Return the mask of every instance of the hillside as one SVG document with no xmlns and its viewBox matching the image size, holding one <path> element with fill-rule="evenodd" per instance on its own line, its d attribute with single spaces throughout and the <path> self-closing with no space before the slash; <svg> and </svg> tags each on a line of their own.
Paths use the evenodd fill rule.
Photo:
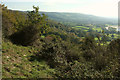
<svg viewBox="0 0 120 80">
<path fill-rule="evenodd" d="M 37 77 L 39 76 L 39 78 L 50 78 L 53 76 L 49 73 L 54 72 L 54 70 L 53 68 L 52 70 L 46 62 L 41 60 L 42 61 L 37 62 L 39 61 L 35 61 L 37 60 L 33 57 L 34 53 L 38 52 L 38 49 L 31 47 L 27 47 L 19 46 L 15 45 L 10 42 L 3 42 L 2 47 L 3 45 L 2 50 L 3 55 L 2 58 L 4 62 L 3 63 L 2 73 L 3 71 L 2 75 L 4 75 L 1 77 L 6 78 L 28 78 L 28 77 L 30 78 Z M 42 75 L 40 76 L 38 75 Z"/>
<path fill-rule="evenodd" d="M 103 24 L 113 24 L 111 25 L 117 24 L 117 19 L 107 18 L 101 17 L 90 15 L 78 13 L 72 13 L 58 12 L 39 12 L 41 13 L 45 13 L 48 17 L 50 19 L 63 23 L 69 25 L 74 25 L 89 24 L 96 24 L 94 25 Z"/>
<path fill-rule="evenodd" d="M 93 25 L 91 26 L 78 26 L 70 27 L 56 21 L 48 19 L 46 15 L 44 14 L 41 15 L 39 12 L 39 7 L 37 7 L 33 6 L 33 11 L 29 11 L 26 13 L 21 12 L 7 9 L 8 8 L 3 5 L 2 6 L 2 10 L 3 8 L 2 15 L 2 58 L 3 58 L 2 62 L 3 78 L 55 78 L 63 80 L 63 79 L 68 78 L 75 78 L 79 80 L 81 78 L 87 78 L 91 79 L 98 78 L 104 79 L 102 78 L 120 78 L 120 60 L 119 62 L 120 57 L 119 52 L 120 54 L 120 39 L 116 37 L 116 32 L 112 29 L 110 31 L 106 30 L 101 31 L 103 29 Z M 115 37 L 116 39 L 111 41 L 107 39 L 109 39 L 109 37 Z M 114 33 L 115 35 L 111 35 L 109 36 L 109 34 L 113 34 Z M 92 30 L 91 27 L 95 27 Z M 109 43 L 106 42 L 109 41 Z"/>
</svg>

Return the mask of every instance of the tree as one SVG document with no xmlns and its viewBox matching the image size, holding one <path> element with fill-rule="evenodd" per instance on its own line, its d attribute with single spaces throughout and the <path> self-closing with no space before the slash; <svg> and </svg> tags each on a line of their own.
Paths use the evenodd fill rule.
<svg viewBox="0 0 120 80">
<path fill-rule="evenodd" d="M 14 43 L 26 46 L 31 45 L 32 45 L 37 42 L 38 42 L 42 34 L 46 33 L 48 30 L 48 25 L 46 25 L 47 20 L 46 22 L 46 17 L 43 13 L 42 16 L 39 12 L 39 7 L 34 7 L 33 5 L 33 8 L 34 10 L 27 13 L 27 17 L 26 24 L 22 30 L 18 31 L 18 32 L 13 34 L 12 36 L 11 34 L 11 38 Z"/>
<path fill-rule="evenodd" d="M 33 8 L 34 10 L 29 12 L 29 10 L 27 15 L 28 17 L 28 21 L 27 19 L 28 25 L 32 26 L 36 26 L 34 27 L 36 28 L 41 31 L 39 31 L 40 33 L 40 35 L 46 33 L 48 30 L 49 26 L 47 24 L 46 26 L 47 20 L 47 16 L 44 14 L 41 15 L 39 12 L 39 7 L 37 7 L 33 6 Z"/>
</svg>

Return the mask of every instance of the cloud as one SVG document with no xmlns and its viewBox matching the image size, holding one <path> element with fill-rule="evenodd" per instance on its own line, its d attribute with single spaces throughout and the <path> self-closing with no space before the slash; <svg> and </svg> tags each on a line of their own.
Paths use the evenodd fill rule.
<svg viewBox="0 0 120 80">
<path fill-rule="evenodd" d="M 7 0 L 2 0 L 2 2 L 41 2 L 54 3 L 76 3 L 76 1 L 78 2 L 78 0 Z"/>
<path fill-rule="evenodd" d="M 40 2 L 40 0 L 2 0 L 2 2 Z"/>
<path fill-rule="evenodd" d="M 40 7 L 43 11 L 56 12 L 75 12 L 89 14 L 100 16 L 116 16 L 117 18 L 118 14 L 118 3 L 120 0 L 3 0 L 4 3 L 4 1 L 7 2 L 24 2 L 22 3 L 26 2 L 32 2 L 32 4 L 30 3 L 31 4 L 39 5 Z M 25 7 L 27 8 L 23 8 L 21 9 L 26 9 L 31 5 L 28 5 L 29 3 L 25 3 L 24 5 L 28 4 L 26 5 L 28 6 Z M 16 5 L 17 7 L 17 4 L 13 4 Z M 12 5 L 9 6 L 12 7 Z M 38 2 L 36 3 L 33 2 Z M 20 4 L 22 5 L 24 4 Z"/>
<path fill-rule="evenodd" d="M 43 0 L 39 1 L 42 2 L 47 6 L 56 6 L 62 4 L 78 4 L 80 2 L 77 0 Z"/>
<path fill-rule="evenodd" d="M 72 8 L 65 10 L 65 12 L 76 12 L 81 13 L 90 14 L 98 16 L 102 16 L 113 17 L 117 17 L 118 15 L 118 3 L 120 0 L 103 0 L 96 2 L 92 2 L 88 4 L 86 2 L 86 6 L 84 3 L 84 6 L 78 6 L 74 8 Z M 64 12 L 64 11 L 60 11 L 63 12 Z"/>
</svg>

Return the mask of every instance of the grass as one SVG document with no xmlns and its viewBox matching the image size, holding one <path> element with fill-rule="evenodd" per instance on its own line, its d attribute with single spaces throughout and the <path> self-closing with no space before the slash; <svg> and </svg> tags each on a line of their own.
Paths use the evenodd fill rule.
<svg viewBox="0 0 120 80">
<path fill-rule="evenodd" d="M 99 38 L 95 38 L 96 42 L 98 39 Z"/>
<path fill-rule="evenodd" d="M 89 28 L 88 27 L 80 26 L 74 26 L 76 27 L 71 27 L 77 29 L 82 29 L 86 30 L 87 29 L 88 31 Z"/>
<path fill-rule="evenodd" d="M 43 36 L 42 34 L 41 38 L 45 38 L 44 34 Z"/>
<path fill-rule="evenodd" d="M 108 35 L 111 39 L 112 37 L 112 35 L 114 35 L 114 39 L 116 39 L 120 36 L 118 34 L 110 34 Z"/>
<path fill-rule="evenodd" d="M 95 28 L 97 27 L 93 28 L 92 29 L 96 31 L 97 30 L 99 32 L 103 30 L 100 28 Z"/>
<path fill-rule="evenodd" d="M 81 29 L 87 32 L 90 28 L 89 27 L 81 26 L 76 26 L 71 28 L 80 29 Z M 99 28 L 93 27 L 95 28 L 91 28 L 96 31 L 97 30 L 99 32 L 103 30 L 100 28 Z"/>
<path fill-rule="evenodd" d="M 2 76 L 3 74 L 3 78 L 13 78 L 11 77 L 18 78 L 29 78 L 27 77 L 32 78 L 36 77 L 43 78 L 52 78 L 52 75 L 48 74 L 55 71 L 53 70 L 55 69 L 51 69 L 47 64 L 45 61 L 32 61 L 28 60 L 30 59 L 30 55 L 31 56 L 38 51 L 38 49 L 31 47 L 27 47 L 19 46 L 15 45 L 10 42 L 3 42 L 2 45 L 2 49 L 3 47 L 2 51 L 3 55 L 2 53 L 3 62 L 2 60 L 3 65 L 2 69 L 3 71 Z"/>
<path fill-rule="evenodd" d="M 81 28 L 90 29 L 88 27 L 82 26 L 74 26 L 77 28 Z"/>
</svg>

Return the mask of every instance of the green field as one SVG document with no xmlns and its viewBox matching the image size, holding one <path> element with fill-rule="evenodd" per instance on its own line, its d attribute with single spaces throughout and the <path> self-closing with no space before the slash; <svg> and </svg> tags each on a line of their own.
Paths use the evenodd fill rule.
<svg viewBox="0 0 120 80">
<path fill-rule="evenodd" d="M 80 29 L 81 29 L 85 31 L 87 31 L 91 28 L 88 27 L 82 26 L 76 26 L 71 28 Z M 92 27 L 92 30 L 100 32 L 101 30 L 102 32 L 102 28 L 98 28 L 94 27 L 93 29 Z"/>
<path fill-rule="evenodd" d="M 71 28 L 78 29 L 79 31 L 79 29 L 87 32 L 91 29 L 94 31 L 102 33 L 103 29 L 102 31 L 102 28 L 98 27 L 95 26 L 91 28 L 91 27 L 80 26 L 76 26 Z M 117 39 L 119 35 L 114 33 L 115 34 L 111 34 L 111 33 L 107 36 L 112 40 L 113 39 Z M 96 41 L 98 41 L 98 38 L 95 38 Z M 105 35 L 107 35 L 106 33 Z M 109 43 L 108 41 L 107 43 Z M 83 37 L 82 36 L 82 38 L 83 38 Z"/>
<path fill-rule="evenodd" d="M 71 28 L 79 29 L 82 29 L 89 30 L 89 28 L 84 26 L 76 26 Z"/>
</svg>

